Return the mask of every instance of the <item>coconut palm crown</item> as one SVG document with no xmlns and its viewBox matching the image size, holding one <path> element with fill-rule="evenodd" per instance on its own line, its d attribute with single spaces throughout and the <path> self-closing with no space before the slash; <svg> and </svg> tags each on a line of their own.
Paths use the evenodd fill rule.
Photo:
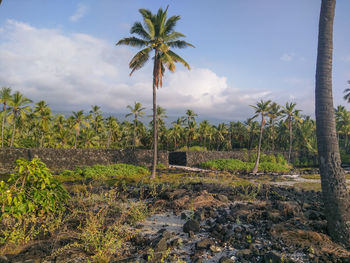
<svg viewBox="0 0 350 263">
<path fill-rule="evenodd" d="M 156 89 L 162 86 L 162 81 L 165 70 L 167 67 L 171 72 L 175 72 L 175 63 L 179 62 L 189 69 L 191 68 L 188 63 L 180 56 L 171 50 L 171 48 L 184 48 L 189 46 L 194 47 L 193 45 L 181 39 L 185 37 L 185 35 L 174 30 L 177 22 L 180 18 L 180 16 L 172 16 L 168 19 L 167 16 L 168 6 L 164 11 L 161 7 L 155 15 L 150 10 L 144 9 L 138 9 L 143 19 L 143 23 L 139 22 L 135 22 L 131 28 L 130 33 L 139 36 L 137 37 L 133 36 L 124 38 L 118 41 L 116 45 L 125 45 L 142 48 L 131 60 L 128 67 L 131 69 L 130 76 L 137 70 L 143 67 L 150 58 L 152 52 L 154 52 L 153 61 L 154 62 L 153 67 L 153 146 L 154 152 L 153 160 L 152 177 L 155 178 L 157 159 L 157 143 L 158 139 L 157 128 L 157 123 Z"/>
</svg>

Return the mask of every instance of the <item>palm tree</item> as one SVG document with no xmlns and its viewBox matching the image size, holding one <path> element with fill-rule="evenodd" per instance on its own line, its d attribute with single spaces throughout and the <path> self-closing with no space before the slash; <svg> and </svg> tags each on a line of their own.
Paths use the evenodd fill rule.
<svg viewBox="0 0 350 263">
<path fill-rule="evenodd" d="M 261 145 L 262 138 L 264 127 L 266 122 L 265 118 L 268 114 L 270 110 L 270 106 L 271 100 L 265 101 L 261 100 L 259 103 L 258 101 L 256 105 L 249 105 L 255 109 L 255 114 L 253 117 L 253 119 L 259 116 L 260 114 L 261 118 L 261 123 L 259 139 L 258 145 L 257 156 L 254 168 L 253 167 L 252 173 L 257 173 L 259 164 L 260 157 Z"/>
<path fill-rule="evenodd" d="M 6 115 L 7 105 L 9 101 L 10 101 L 12 97 L 11 96 L 11 88 L 3 87 L 2 88 L 0 91 L 0 104 L 1 102 L 3 104 L 3 108 L 2 113 L 3 113 L 1 133 L 2 149 L 4 146 L 4 129 L 6 122 Z"/>
<path fill-rule="evenodd" d="M 289 133 L 289 145 L 288 158 L 288 162 L 290 162 L 292 148 L 293 140 L 293 134 L 292 130 L 293 124 L 293 120 L 299 121 L 300 122 L 302 121 L 299 115 L 300 110 L 297 110 L 295 109 L 296 103 L 288 103 L 288 101 L 284 107 L 283 106 L 282 113 L 284 117 L 286 117 L 287 124 Z"/>
<path fill-rule="evenodd" d="M 87 127 L 89 126 L 89 123 L 87 122 L 87 118 L 88 117 L 84 116 L 83 110 L 79 110 L 81 111 L 75 112 L 73 110 L 72 122 L 73 120 L 73 127 L 75 130 L 75 134 L 74 149 L 78 148 L 77 147 L 77 143 L 78 135 L 80 134 L 81 126 L 83 125 Z"/>
<path fill-rule="evenodd" d="M 119 133 L 119 126 L 118 122 L 116 118 L 112 116 L 110 116 L 106 119 L 107 137 L 107 143 L 106 147 L 108 148 L 110 147 L 113 136 L 113 134 L 118 133 Z"/>
<path fill-rule="evenodd" d="M 346 93 L 344 97 L 344 101 L 345 100 L 348 102 L 350 102 L 350 88 L 348 88 L 344 90 L 344 93 Z M 350 84 L 350 80 L 348 80 L 348 84 Z"/>
<path fill-rule="evenodd" d="M 338 142 L 339 146 L 340 144 L 340 133 L 342 129 L 343 124 L 342 119 L 343 121 L 343 116 L 345 115 L 347 111 L 344 106 L 340 105 L 339 104 L 335 110 L 334 109 L 335 115 L 336 126 Z"/>
<path fill-rule="evenodd" d="M 178 118 L 177 121 L 172 122 L 172 126 L 173 125 L 170 132 L 170 137 L 172 137 L 174 141 L 174 150 L 176 150 L 178 145 L 179 140 L 180 140 L 183 133 L 183 127 L 181 126 L 182 122 L 181 118 Z"/>
<path fill-rule="evenodd" d="M 317 57 L 315 98 L 316 108 L 316 126 L 318 154 L 320 169 L 322 191 L 325 208 L 325 214 L 328 225 L 328 232 L 335 241 L 343 243 L 346 247 L 350 247 L 350 197 L 346 186 L 345 173 L 341 166 L 341 162 L 338 145 L 333 107 L 332 86 L 333 25 L 336 0 L 322 0 L 319 24 L 318 46 Z"/>
<path fill-rule="evenodd" d="M 102 119 L 101 112 L 102 114 L 101 109 L 98 105 L 92 105 L 91 108 L 90 112 L 88 113 L 92 114 L 92 119 L 93 123 L 92 125 L 94 129 L 96 134 L 97 134 L 97 130 L 99 125 L 98 125 L 99 123 Z"/>
<path fill-rule="evenodd" d="M 272 144 L 271 150 L 274 151 L 275 149 L 275 140 L 276 136 L 275 131 L 275 123 L 281 115 L 282 113 L 280 109 L 281 109 L 281 106 L 274 102 L 273 102 L 270 107 L 270 110 L 268 114 L 269 120 L 269 125 L 271 133 L 271 146 Z"/>
<path fill-rule="evenodd" d="M 137 129 L 138 118 L 140 117 L 140 118 L 144 116 L 145 113 L 142 111 L 146 109 L 144 108 L 143 108 L 141 103 L 139 102 L 135 102 L 133 107 L 129 105 L 127 107 L 131 112 L 125 115 L 127 116 L 124 117 L 134 116 L 133 135 L 133 148 L 135 148 L 137 143 L 136 141 L 137 139 L 136 131 Z"/>
<path fill-rule="evenodd" d="M 12 97 L 10 101 L 9 99 L 9 104 L 11 112 L 13 123 L 12 134 L 10 146 L 11 147 L 13 146 L 16 129 L 16 122 L 18 117 L 24 119 L 27 112 L 29 112 L 30 108 L 28 104 L 32 102 L 32 101 L 23 95 L 18 91 L 12 95 Z"/>
<path fill-rule="evenodd" d="M 52 116 L 51 115 L 51 111 L 50 107 L 46 104 L 46 102 L 42 100 L 35 104 L 34 113 L 39 119 L 39 123 L 38 123 L 40 130 L 41 135 L 40 142 L 40 148 L 44 147 L 43 146 L 43 142 L 45 133 L 48 132 L 51 121 Z"/>
<path fill-rule="evenodd" d="M 156 174 L 158 137 L 156 119 L 157 121 L 156 89 L 162 86 L 162 80 L 166 66 L 171 72 L 175 72 L 175 63 L 179 62 L 189 69 L 191 68 L 188 63 L 181 57 L 169 49 L 174 48 L 183 48 L 194 45 L 179 39 L 186 36 L 179 32 L 174 31 L 177 22 L 180 18 L 180 16 L 173 16 L 167 19 L 167 7 L 164 11 L 161 7 L 156 14 L 152 14 L 152 12 L 146 9 L 138 9 L 143 19 L 144 25 L 140 22 L 135 22 L 129 33 L 138 35 L 141 38 L 133 37 L 128 37 L 120 40 L 116 45 L 127 45 L 142 48 L 132 59 L 129 64 L 130 69 L 132 69 L 130 76 L 134 71 L 143 67 L 150 58 L 150 53 L 154 50 L 153 81 L 153 142 L 154 148 L 153 157 L 152 178 L 155 178 Z"/>
<path fill-rule="evenodd" d="M 208 120 L 204 120 L 199 124 L 199 128 L 198 131 L 200 135 L 200 141 L 202 146 L 207 147 L 207 138 L 210 132 L 211 126 Z"/>
<path fill-rule="evenodd" d="M 199 116 L 193 111 L 194 110 L 188 109 L 186 112 L 186 117 L 185 115 L 182 119 L 183 123 L 187 125 L 187 129 L 186 144 L 187 148 L 189 147 L 191 143 L 191 139 L 190 136 L 192 132 L 193 134 L 193 129 L 197 128 L 196 127 L 195 121 L 195 117 Z"/>
</svg>

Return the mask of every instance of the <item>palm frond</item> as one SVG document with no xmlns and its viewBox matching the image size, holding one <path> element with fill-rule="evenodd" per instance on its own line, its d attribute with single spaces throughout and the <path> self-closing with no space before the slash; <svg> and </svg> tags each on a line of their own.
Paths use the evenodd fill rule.
<svg viewBox="0 0 350 263">
<path fill-rule="evenodd" d="M 343 97 L 344 99 L 345 100 L 349 102 L 350 102 L 350 88 L 348 88 L 344 90 L 344 94 L 345 93 L 347 94 Z"/>
<path fill-rule="evenodd" d="M 173 16 L 169 18 L 166 22 L 164 28 L 164 35 L 167 35 L 174 30 L 175 27 L 177 22 L 181 17 L 179 16 Z"/>
<path fill-rule="evenodd" d="M 174 62 L 179 62 L 185 66 L 186 68 L 190 70 L 190 66 L 189 65 L 184 59 L 174 52 L 170 50 L 168 50 L 167 54 L 169 55 Z"/>
<path fill-rule="evenodd" d="M 148 47 L 138 52 L 132 59 L 129 64 L 129 66 L 132 70 L 130 74 L 131 76 L 134 71 L 139 69 L 143 67 L 146 62 L 148 61 L 149 57 L 149 52 L 151 51 L 151 47 Z"/>
<path fill-rule="evenodd" d="M 195 46 L 185 41 L 181 40 L 174 40 L 176 41 L 171 41 L 167 43 L 170 47 L 177 48 L 181 48 L 179 49 L 183 48 L 188 47 L 188 46 L 195 47 Z"/>
<path fill-rule="evenodd" d="M 152 36 L 144 29 L 143 25 L 139 22 L 135 22 L 131 29 L 130 28 L 130 33 L 133 34 L 137 34 L 143 38 L 143 39 L 147 40 L 151 40 Z"/>
<path fill-rule="evenodd" d="M 175 68 L 174 62 L 175 64 L 175 62 L 170 54 L 167 53 L 169 52 L 163 52 L 160 57 L 160 61 L 161 61 L 163 68 L 165 64 L 165 66 L 171 71 L 174 72 Z"/>
<path fill-rule="evenodd" d="M 144 17 L 142 18 L 146 18 L 151 19 L 152 17 L 152 12 L 150 10 L 146 9 L 139 9 L 140 14 Z"/>
<path fill-rule="evenodd" d="M 120 40 L 115 44 L 118 45 L 127 45 L 137 47 L 143 47 L 147 45 L 148 43 L 147 41 L 134 37 L 128 37 Z"/>
<path fill-rule="evenodd" d="M 147 18 L 144 19 L 145 25 L 147 28 L 149 32 L 150 39 L 153 39 L 155 35 L 155 29 L 154 24 L 151 19 Z"/>
<path fill-rule="evenodd" d="M 186 37 L 185 34 L 178 32 L 173 32 L 169 34 L 164 37 L 164 41 L 168 42 L 178 40 L 179 38 Z"/>
</svg>

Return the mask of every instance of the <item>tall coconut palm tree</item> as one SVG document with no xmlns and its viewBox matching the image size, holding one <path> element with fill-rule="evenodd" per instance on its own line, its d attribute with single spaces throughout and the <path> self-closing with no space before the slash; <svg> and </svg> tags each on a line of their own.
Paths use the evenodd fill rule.
<svg viewBox="0 0 350 263">
<path fill-rule="evenodd" d="M 267 117 L 270 110 L 270 106 L 271 100 L 265 101 L 261 100 L 259 103 L 258 101 L 256 105 L 249 105 L 255 109 L 255 114 L 253 117 L 253 119 L 259 116 L 260 114 L 261 118 L 261 122 L 259 139 L 258 146 L 257 155 L 255 165 L 252 171 L 254 174 L 258 172 L 258 169 L 260 157 L 261 145 L 264 127 L 266 122 L 266 115 Z"/>
<path fill-rule="evenodd" d="M 133 107 L 129 105 L 127 107 L 131 112 L 125 115 L 125 117 L 133 116 L 134 117 L 133 124 L 133 148 L 135 148 L 137 143 L 137 137 L 136 132 L 137 130 L 138 118 L 142 118 L 143 117 L 145 113 L 142 111 L 146 109 L 144 108 L 143 108 L 141 103 L 139 102 L 135 102 Z"/>
<path fill-rule="evenodd" d="M 335 113 L 336 129 L 337 133 L 338 143 L 340 146 L 340 133 L 342 129 L 342 124 L 343 126 L 342 120 L 344 115 L 347 111 L 344 106 L 340 105 L 338 105 L 337 108 L 336 107 L 334 111 Z"/>
<path fill-rule="evenodd" d="M 289 133 L 289 145 L 288 158 L 288 162 L 290 162 L 292 148 L 293 142 L 293 130 L 292 132 L 293 126 L 293 121 L 295 120 L 301 122 L 302 122 L 302 120 L 299 116 L 300 110 L 295 109 L 296 103 L 292 103 L 287 102 L 285 106 L 283 106 L 282 113 L 283 115 L 286 119 L 287 124 Z"/>
<path fill-rule="evenodd" d="M 9 102 L 10 109 L 13 122 L 12 135 L 11 140 L 10 147 L 12 147 L 14 143 L 14 139 L 16 130 L 16 126 L 17 118 L 19 117 L 23 119 L 24 119 L 26 114 L 29 112 L 30 108 L 28 104 L 32 102 L 31 100 L 26 97 L 18 91 L 13 94 L 11 99 Z"/>
<path fill-rule="evenodd" d="M 75 129 L 75 134 L 74 149 L 78 148 L 77 147 L 77 142 L 78 136 L 80 133 L 82 126 L 83 125 L 87 127 L 89 126 L 89 124 L 87 120 L 87 118 L 84 114 L 83 110 L 79 110 L 81 111 L 75 112 L 73 111 L 72 119 L 73 125 L 74 131 Z"/>
<path fill-rule="evenodd" d="M 142 16 L 144 24 L 140 22 L 135 22 L 130 31 L 131 34 L 135 34 L 139 36 L 139 38 L 134 36 L 125 38 L 120 40 L 116 45 L 127 45 L 142 48 L 132 59 L 129 64 L 130 69 L 132 69 L 130 75 L 135 71 L 143 67 L 149 59 L 151 52 L 154 52 L 153 62 L 153 142 L 154 148 L 153 157 L 152 178 L 156 177 L 157 153 L 158 138 L 157 129 L 157 117 L 156 90 L 162 86 L 162 81 L 166 66 L 171 72 L 175 72 L 175 63 L 179 62 L 189 69 L 191 68 L 188 63 L 181 57 L 170 49 L 173 48 L 183 48 L 194 45 L 180 39 L 186 36 L 185 35 L 174 30 L 177 22 L 180 18 L 180 16 L 173 16 L 167 19 L 167 7 L 164 11 L 161 7 L 156 14 L 152 14 L 152 12 L 146 9 L 139 9 L 139 11 Z"/>
<path fill-rule="evenodd" d="M 40 130 L 40 148 L 44 147 L 43 146 L 44 137 L 45 133 L 47 133 L 51 124 L 52 117 L 51 115 L 51 111 L 50 107 L 46 104 L 46 102 L 42 100 L 35 104 L 34 112 L 35 116 L 39 119 L 38 125 Z"/>
<path fill-rule="evenodd" d="M 271 150 L 274 151 L 275 149 L 275 140 L 276 136 L 275 131 L 275 124 L 278 119 L 282 114 L 281 110 L 281 106 L 274 102 L 273 102 L 270 107 L 270 110 L 268 114 L 269 120 L 269 125 L 271 133 Z"/>
<path fill-rule="evenodd" d="M 91 105 L 91 109 L 89 113 L 92 114 L 92 125 L 95 132 L 97 135 L 97 130 L 99 126 L 99 124 L 103 118 L 102 118 L 101 114 L 102 112 L 100 106 L 96 105 Z"/>
<path fill-rule="evenodd" d="M 195 117 L 199 116 L 193 111 L 194 110 L 188 109 L 186 112 L 186 116 L 183 117 L 183 122 L 186 126 L 187 135 L 186 138 L 186 144 L 187 148 L 190 146 L 191 142 L 191 134 L 193 134 L 193 129 L 197 128 L 196 127 L 195 122 Z"/>
<path fill-rule="evenodd" d="M 343 243 L 346 247 L 350 247 L 350 197 L 346 186 L 345 173 L 341 166 L 341 162 L 336 132 L 335 120 L 333 107 L 332 86 L 332 67 L 333 45 L 333 26 L 336 0 L 322 0 L 319 23 L 318 46 L 317 55 L 315 99 L 316 109 L 316 126 L 318 154 L 320 170 L 322 191 L 325 208 L 325 214 L 328 226 L 328 232 L 335 241 Z"/>
<path fill-rule="evenodd" d="M 118 122 L 116 118 L 112 116 L 110 116 L 106 119 L 107 137 L 107 142 L 106 147 L 108 148 L 110 147 L 113 136 L 113 133 L 119 133 L 119 126 Z"/>
<path fill-rule="evenodd" d="M 1 139 L 2 143 L 1 147 L 4 147 L 4 129 L 6 122 L 6 115 L 7 105 L 8 103 L 11 99 L 11 88 L 6 87 L 2 87 L 2 88 L 0 91 L 0 104 L 1 102 L 3 104 L 2 115 L 3 113 L 2 120 L 1 135 Z"/>
</svg>

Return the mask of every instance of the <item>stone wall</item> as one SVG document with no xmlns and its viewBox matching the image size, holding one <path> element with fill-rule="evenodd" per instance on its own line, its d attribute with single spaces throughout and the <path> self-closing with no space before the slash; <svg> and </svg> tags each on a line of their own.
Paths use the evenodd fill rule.
<svg viewBox="0 0 350 263">
<path fill-rule="evenodd" d="M 40 158 L 52 171 L 61 171 L 65 169 L 73 169 L 79 166 L 88 166 L 96 164 L 106 164 L 123 163 L 139 165 L 151 166 L 153 158 L 152 150 L 137 150 L 127 149 L 123 150 L 105 149 L 62 149 L 40 148 L 34 148 L 30 149 L 22 148 L 5 148 L 0 150 L 0 173 L 8 173 L 12 171 L 15 166 L 15 161 L 20 158 L 30 159 L 35 158 Z M 159 151 L 158 162 L 168 166 L 168 151 Z"/>
</svg>

